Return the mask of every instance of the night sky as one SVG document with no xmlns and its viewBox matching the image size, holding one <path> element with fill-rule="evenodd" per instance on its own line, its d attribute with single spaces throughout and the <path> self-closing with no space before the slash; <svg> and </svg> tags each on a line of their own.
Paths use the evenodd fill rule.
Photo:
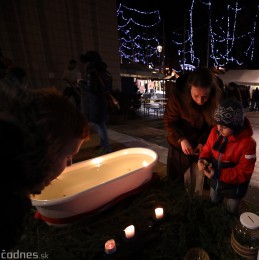
<svg viewBox="0 0 259 260">
<path fill-rule="evenodd" d="M 163 41 L 162 38 L 165 40 L 166 60 L 167 65 L 175 67 L 178 64 L 179 58 L 177 53 L 178 47 L 172 43 L 173 32 L 176 33 L 183 34 L 184 28 L 184 21 L 187 25 L 189 21 L 188 9 L 189 11 L 192 0 L 171 1 L 171 3 L 167 0 L 152 1 L 146 0 L 118 0 L 118 3 L 122 3 L 128 7 L 143 11 L 150 11 L 159 10 L 161 17 L 164 22 L 165 33 L 163 35 L 163 25 L 154 32 L 161 40 L 161 45 Z M 208 27 L 209 16 L 208 9 L 200 2 L 208 2 L 208 0 L 200 1 L 196 0 L 193 11 L 194 48 L 201 61 L 201 66 L 205 65 L 207 57 Z M 256 6 L 259 4 L 259 0 L 238 0 L 239 7 L 244 7 L 244 9 L 238 13 L 238 17 L 236 27 L 236 36 L 239 36 L 252 30 L 256 15 L 258 11 Z M 238 41 L 234 50 L 234 55 L 237 55 L 243 61 L 243 65 L 229 64 L 227 65 L 231 68 L 244 68 L 259 69 L 259 42 L 259 37 L 255 38 L 254 57 L 252 61 L 250 59 L 244 58 L 244 49 L 249 46 L 250 40 L 248 37 L 244 37 Z M 227 5 L 235 6 L 237 0 L 211 0 L 212 7 L 211 12 L 211 20 L 219 19 L 227 14 Z M 256 35 L 259 35 L 259 22 L 256 28 Z"/>
</svg>

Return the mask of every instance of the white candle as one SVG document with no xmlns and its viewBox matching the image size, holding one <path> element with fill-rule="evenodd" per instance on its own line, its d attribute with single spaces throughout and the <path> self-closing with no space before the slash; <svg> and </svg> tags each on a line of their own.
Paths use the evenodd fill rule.
<svg viewBox="0 0 259 260">
<path fill-rule="evenodd" d="M 106 241 L 105 246 L 105 251 L 107 254 L 111 254 L 115 252 L 116 250 L 116 243 L 114 239 L 109 239 L 111 240 Z"/>
<path fill-rule="evenodd" d="M 134 225 L 131 225 L 129 226 L 124 230 L 126 238 L 130 238 L 134 237 L 135 233 L 135 229 Z"/>
<path fill-rule="evenodd" d="M 160 219 L 163 218 L 164 215 L 163 208 L 157 208 L 156 207 L 155 212 L 156 219 Z"/>
</svg>

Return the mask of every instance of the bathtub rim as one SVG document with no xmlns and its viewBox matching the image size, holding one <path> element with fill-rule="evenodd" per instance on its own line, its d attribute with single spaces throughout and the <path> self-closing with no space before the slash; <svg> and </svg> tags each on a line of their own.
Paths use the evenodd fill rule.
<svg viewBox="0 0 259 260">
<path fill-rule="evenodd" d="M 108 202 L 92 210 L 67 217 L 49 217 L 39 212 L 39 207 L 37 207 L 37 210 L 34 217 L 43 221 L 49 225 L 52 226 L 62 227 L 80 220 L 85 218 L 92 217 L 99 214 L 105 210 L 110 208 L 129 197 L 138 194 L 151 185 L 157 180 L 159 179 L 159 176 L 155 173 L 153 173 L 151 179 L 139 186 L 135 188 L 134 189 L 122 194 Z"/>
<path fill-rule="evenodd" d="M 157 164 L 159 157 L 156 151 L 153 150 L 149 148 L 139 147 L 133 147 L 131 148 L 127 148 L 123 149 L 101 156 L 93 158 L 76 163 L 71 166 L 66 168 L 62 173 L 61 175 L 65 174 L 71 171 L 71 167 L 73 167 L 72 171 L 82 168 L 84 164 L 86 164 L 94 159 L 102 157 L 108 158 L 115 154 L 116 153 L 120 154 L 118 153 L 126 152 L 127 150 L 131 151 L 131 154 L 134 154 L 133 150 L 142 150 L 147 151 L 152 154 L 153 161 L 147 166 L 131 171 L 123 175 L 119 176 L 118 177 L 105 182 L 103 182 L 97 185 L 86 190 L 81 191 L 75 194 L 74 194 L 59 198 L 50 200 L 46 200 L 34 199 L 32 194 L 30 197 L 30 201 L 31 199 L 32 206 L 39 207 L 52 206 L 68 202 L 80 196 L 85 192 L 89 192 L 102 186 L 108 184 L 113 181 L 118 180 L 132 174 L 134 174 L 142 169 L 150 170 L 151 169 Z M 144 185 L 145 183 L 149 181 L 148 179 L 147 181 L 139 185 L 140 186 Z M 153 175 L 153 173 L 151 173 L 150 178 L 151 179 Z"/>
</svg>

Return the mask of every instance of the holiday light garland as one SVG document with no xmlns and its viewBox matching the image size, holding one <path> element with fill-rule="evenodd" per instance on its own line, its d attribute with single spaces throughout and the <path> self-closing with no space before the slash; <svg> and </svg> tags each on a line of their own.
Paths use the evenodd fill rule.
<svg viewBox="0 0 259 260">
<path fill-rule="evenodd" d="M 149 66 L 153 66 L 153 62 L 154 58 L 159 56 L 157 49 L 159 42 L 158 37 L 152 36 L 148 36 L 155 34 L 149 31 L 155 28 L 161 23 L 161 19 L 159 11 L 145 12 L 130 8 L 124 5 L 120 4 L 117 12 L 118 20 L 122 23 L 118 25 L 118 29 L 120 34 L 120 49 L 119 49 L 121 57 L 122 62 L 132 62 L 145 64 Z M 142 17 L 145 16 L 145 18 Z M 138 32 L 141 31 L 141 33 Z"/>
<path fill-rule="evenodd" d="M 239 65 L 243 65 L 243 60 L 248 60 L 252 61 L 254 56 L 254 41 L 256 26 L 257 12 L 253 21 L 251 30 L 239 35 L 237 31 L 237 24 L 239 12 L 241 14 L 244 9 L 239 7 L 238 1 L 236 1 L 235 8 L 227 4 L 227 16 L 215 21 L 214 26 L 210 28 L 210 48 L 211 50 L 210 57 L 213 61 L 215 66 L 223 66 L 226 64 L 231 63 Z M 242 60 L 235 55 L 235 48 L 241 40 L 246 40 L 246 46 L 244 51 L 245 58 Z M 227 30 L 224 30 L 221 24 L 227 21 Z M 224 51 L 219 52 L 219 49 L 224 50 Z M 222 45 L 225 45 L 225 50 L 223 47 Z M 231 24 L 231 20 L 233 21 Z M 257 8 L 258 11 L 258 5 Z"/>
<path fill-rule="evenodd" d="M 238 14 L 242 12 L 245 8 L 240 8 L 236 0 L 235 6 L 227 5 L 227 15 L 217 19 L 213 22 L 210 15 L 209 16 L 209 35 L 210 49 L 209 56 L 211 66 L 224 66 L 228 64 L 242 65 L 244 59 L 252 61 L 254 57 L 254 41 L 256 26 L 256 21 L 258 14 L 259 5 L 257 5 L 257 11 L 252 24 L 252 29 L 240 35 L 238 34 L 237 29 Z M 187 65 L 191 64 L 194 66 L 199 66 L 200 62 L 200 58 L 195 56 L 194 50 L 193 14 L 194 10 L 194 6 L 198 1 L 207 8 L 209 14 L 211 13 L 212 5 L 211 0 L 203 1 L 192 0 L 192 2 L 189 11 L 189 27 L 186 31 L 185 29 L 186 39 L 185 41 L 178 40 L 184 37 L 178 33 L 173 32 L 173 38 L 172 43 L 180 47 L 178 53 L 179 57 L 185 56 L 185 59 L 182 58 L 178 61 L 181 65 L 182 69 Z M 246 40 L 246 46 L 244 51 L 245 57 L 239 58 L 235 53 L 235 48 L 241 40 Z M 222 26 L 225 24 L 226 29 Z M 240 57 L 240 51 L 238 53 Z"/>
<path fill-rule="evenodd" d="M 241 66 L 246 61 L 252 61 L 254 58 L 254 46 L 259 6 L 259 0 L 256 8 L 254 17 L 250 17 L 251 23 L 244 33 L 240 33 L 240 27 L 237 31 L 237 26 L 240 16 L 244 15 L 245 8 L 241 8 L 237 0 L 234 5 L 222 3 L 222 8 L 221 17 L 212 18 L 211 13 L 214 7 L 211 0 L 192 0 L 188 12 L 189 23 L 184 30 L 184 35 L 176 32 L 171 32 L 172 44 L 177 46 L 180 65 L 183 70 L 191 70 L 200 65 L 201 58 L 197 54 L 197 46 L 199 43 L 195 42 L 194 33 L 194 8 L 205 7 L 208 13 L 208 20 L 206 21 L 208 28 L 208 40 L 209 44 L 207 52 L 208 65 L 213 66 L 217 66 L 236 65 Z M 122 61 L 126 62 L 131 61 L 150 65 L 160 55 L 157 51 L 157 47 L 159 43 L 158 37 L 151 37 L 147 35 L 152 35 L 151 29 L 154 29 L 161 24 L 161 19 L 159 11 L 145 12 L 130 8 L 120 4 L 117 13 L 119 24 L 118 29 L 120 33 L 120 50 Z M 243 51 L 237 48 L 241 42 Z M 136 33 L 141 30 L 140 34 Z M 226 14 L 222 15 L 225 12 Z"/>
</svg>

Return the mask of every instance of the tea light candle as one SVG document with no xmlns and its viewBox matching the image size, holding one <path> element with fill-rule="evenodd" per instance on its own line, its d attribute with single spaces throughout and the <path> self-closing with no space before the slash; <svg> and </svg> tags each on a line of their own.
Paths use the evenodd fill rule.
<svg viewBox="0 0 259 260">
<path fill-rule="evenodd" d="M 129 226 L 124 230 L 126 238 L 130 238 L 134 237 L 135 233 L 135 229 L 134 225 L 131 225 Z"/>
<path fill-rule="evenodd" d="M 111 254 L 115 252 L 116 250 L 116 243 L 114 239 L 109 239 L 111 240 L 106 241 L 105 246 L 105 250 L 106 254 Z"/>
<path fill-rule="evenodd" d="M 162 219 L 164 216 L 163 208 L 156 208 L 155 211 L 155 215 L 156 219 Z"/>
</svg>

